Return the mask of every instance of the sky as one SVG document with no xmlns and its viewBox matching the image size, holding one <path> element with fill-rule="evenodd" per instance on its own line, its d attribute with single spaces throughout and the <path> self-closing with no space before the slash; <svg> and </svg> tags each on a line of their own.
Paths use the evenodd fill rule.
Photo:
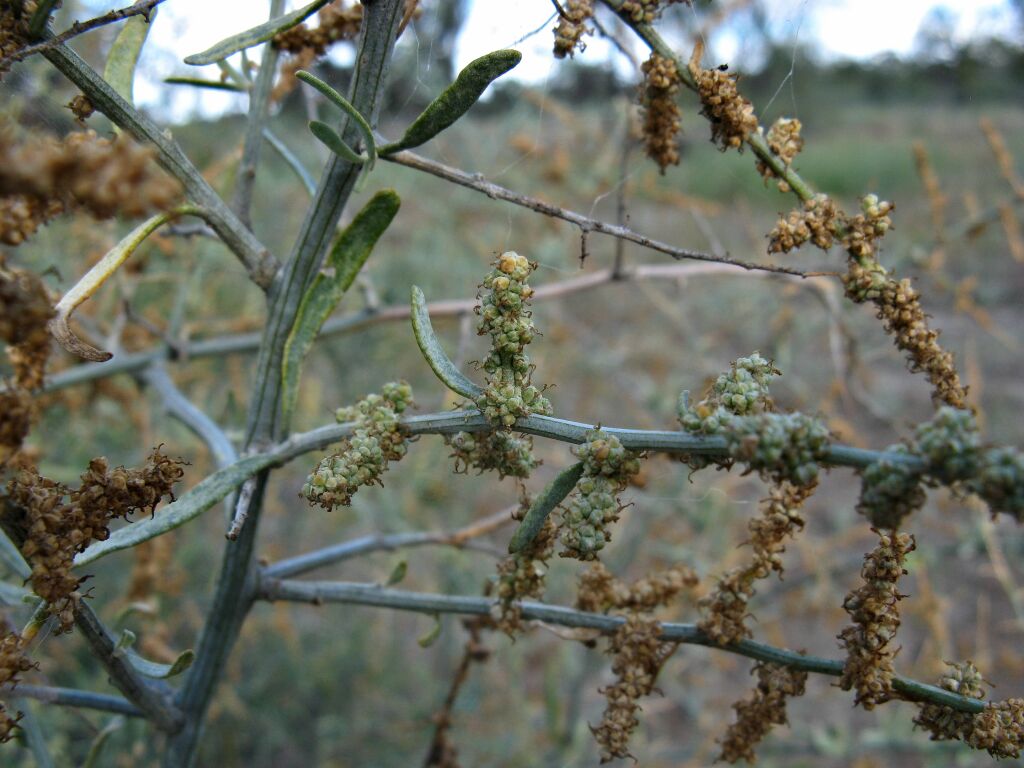
<svg viewBox="0 0 1024 768">
<path fill-rule="evenodd" d="M 948 16 L 957 40 L 994 34 L 1009 37 L 1019 28 L 1008 0 L 768 0 L 773 37 L 811 45 L 823 59 L 855 58 L 866 59 L 884 54 L 907 55 L 912 53 L 921 23 L 939 8 Z M 140 105 L 160 110 L 161 93 L 172 87 L 178 90 L 169 108 L 175 118 L 195 111 L 208 116 L 245 106 L 241 96 L 164 85 L 161 79 L 173 75 L 217 77 L 219 73 L 213 66 L 204 73 L 181 63 L 185 56 L 203 50 L 229 35 L 265 21 L 268 3 L 247 0 L 167 0 L 161 5 L 140 64 L 136 84 L 136 100 Z M 550 0 L 471 0 L 470 16 L 457 45 L 458 66 L 492 50 L 516 46 L 525 56 L 511 76 L 533 83 L 543 83 L 559 64 L 551 55 L 553 8 Z M 738 72 L 756 65 L 753 51 L 745 47 L 741 23 L 720 29 L 708 40 L 709 60 L 728 64 Z M 629 77 L 629 61 L 602 38 L 594 36 L 582 56 L 587 62 L 607 64 Z M 414 41 L 426 61 L 429 53 L 429 41 Z M 677 6 L 671 12 L 694 13 L 684 6 Z M 638 41 L 634 52 L 642 53 Z M 98 8 L 110 5 L 92 3 Z"/>
</svg>

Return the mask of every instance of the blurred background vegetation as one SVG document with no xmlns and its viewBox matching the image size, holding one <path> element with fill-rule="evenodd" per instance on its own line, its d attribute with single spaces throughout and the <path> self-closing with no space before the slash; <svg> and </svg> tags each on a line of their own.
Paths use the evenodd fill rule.
<svg viewBox="0 0 1024 768">
<path fill-rule="evenodd" d="M 746 44 L 764 46 L 764 66 L 740 81 L 766 126 L 779 115 L 800 117 L 807 145 L 795 164 L 805 178 L 849 207 L 869 191 L 896 203 L 895 230 L 886 240 L 881 261 L 916 280 L 945 345 L 954 351 L 990 440 L 1020 445 L 1024 245 L 1019 216 L 1024 199 L 1016 168 L 1024 154 L 1024 48 L 1014 39 L 955 41 L 935 26 L 915 58 L 823 62 L 813 51 L 755 35 Z M 931 412 L 926 381 L 912 375 L 868 309 L 844 303 L 838 278 L 803 282 L 736 270 L 670 280 L 620 282 L 534 306 L 542 333 L 530 352 L 559 417 L 626 427 L 673 429 L 678 392 L 701 389 L 734 359 L 759 349 L 785 373 L 774 391 L 781 406 L 821 414 L 844 442 L 878 448 L 897 441 Z M 507 82 L 424 153 L 522 192 L 613 222 L 624 204 L 629 227 L 662 241 L 755 260 L 764 257 L 766 233 L 793 202 L 759 179 L 750 154 L 718 153 L 692 95 L 683 94 L 683 163 L 661 176 L 634 139 L 636 85 L 582 57 L 556 66 L 540 87 Z M 417 642 L 435 623 L 429 617 L 356 607 L 258 604 L 250 616 L 210 713 L 200 764 L 260 766 L 407 766 L 421 763 L 466 636 L 456 618 L 445 618 L 437 641 L 425 649 Z M 936 679 L 944 660 L 974 659 L 1002 698 L 1024 693 L 1023 534 L 1008 521 L 991 521 L 976 504 L 937 491 L 911 525 L 919 544 L 905 581 L 899 670 L 924 680 Z M 543 285 L 612 266 L 620 244 L 591 235 L 584 264 L 577 229 L 412 171 L 380 163 L 348 215 L 379 188 L 396 188 L 403 207 L 339 312 L 404 303 L 413 282 L 432 300 L 471 297 L 495 254 L 513 248 L 541 264 L 533 283 Z M 599 720 L 610 672 L 602 653 L 538 628 L 516 642 L 489 635 L 490 661 L 474 666 L 455 708 L 453 736 L 465 765 L 580 766 L 598 763 L 588 724 Z M 268 561 L 371 532 L 455 529 L 517 502 L 512 480 L 455 475 L 440 438 L 423 438 L 387 476 L 386 487 L 362 491 L 351 508 L 327 514 L 297 497 L 313 455 L 274 472 L 259 548 Z M 164 234 L 151 238 L 120 275 L 82 309 L 82 328 L 125 353 L 153 347 L 179 301 L 185 308 L 184 337 L 193 340 L 260 329 L 264 302 L 230 254 L 213 240 Z M 709 471 L 690 477 L 685 466 L 656 455 L 649 459 L 604 560 L 617 575 L 633 578 L 677 560 L 693 565 L 709 584 L 743 556 L 747 521 L 766 489 L 756 478 Z M 757 639 L 835 657 L 844 594 L 853 587 L 873 535 L 855 511 L 856 477 L 833 470 L 808 505 L 808 528 L 786 552 L 786 580 L 766 582 L 753 602 Z M 115 627 L 130 627 L 149 656 L 164 660 L 195 644 L 224 544 L 221 507 L 156 543 L 102 560 L 91 582 L 94 607 Z M 44 474 L 73 482 L 94 454 L 134 465 L 157 443 L 191 461 L 185 482 L 192 485 L 215 467 L 207 448 L 163 413 L 159 398 L 127 375 L 48 394 L 44 417 L 31 436 Z M 796 766 L 981 765 L 990 759 L 961 745 L 936 744 L 912 728 L 913 707 L 898 702 L 865 714 L 827 678 L 811 678 L 806 696 L 790 704 L 791 728 L 777 730 L 759 750 L 762 764 Z M 647 700 L 633 750 L 643 766 L 698 766 L 712 763 L 734 702 L 752 685 L 745 659 L 684 645 L 658 679 L 663 695 Z M 333 410 L 397 377 L 411 381 L 423 412 L 453 404 L 420 357 L 407 322 L 374 324 L 320 341 L 304 373 L 296 431 L 331 422 Z M 416 23 L 420 45 L 400 44 L 381 132 L 394 137 L 452 74 L 452 51 L 466 3 L 436 0 Z M 493 552 L 427 548 L 374 555 L 337 566 L 316 577 L 382 582 L 402 559 L 409 564 L 404 589 L 478 595 L 506 544 L 508 527 L 489 537 Z M 8 259 L 44 272 L 54 290 L 65 290 L 131 226 L 67 218 L 53 222 Z M 168 364 L 175 383 L 233 436 L 241 434 L 254 355 L 231 354 Z M 4 80 L 2 110 L 24 127 L 61 133 L 76 127 L 65 105 L 75 94 L 43 61 L 29 61 Z M 309 198 L 288 167 L 266 147 L 258 177 L 253 218 L 257 235 L 278 255 L 287 254 Z M 172 131 L 210 181 L 229 198 L 245 119 L 232 114 L 173 125 Z M 80 637 L 48 639 L 35 654 L 41 667 L 25 681 L 109 690 Z M 79 764 L 107 718 L 93 713 L 32 706 L 61 764 Z M 310 170 L 321 166 L 325 154 L 304 128 L 307 106 L 296 90 L 270 123 Z M 143 724 L 128 721 L 111 736 L 102 765 L 153 764 L 156 745 Z M 483 356 L 487 347 L 457 319 L 440 319 L 435 327 L 463 363 Z M 571 604 L 580 563 L 554 559 L 547 600 Z M 566 445 L 536 442 L 544 464 L 527 484 L 535 492 L 572 459 Z M 840 270 L 845 257 L 807 249 L 783 258 L 801 269 Z M 158 576 L 148 595 L 127 596 L 130 575 L 143 562 Z M 98 64 L 110 42 L 109 30 L 80 39 L 78 50 Z M 666 263 L 667 257 L 626 244 L 625 264 Z M 30 765 L 29 753 L 13 743 L 3 749 L 4 765 Z M 940 181 L 940 195 L 927 195 L 920 172 L 922 156 Z M 332 83 L 347 82 L 344 69 L 326 65 L 321 74 Z M 682 36 L 694 20 L 680 13 L 667 19 Z M 671 619 L 693 621 L 696 607 L 679 603 Z M 1010 156 L 992 153 L 998 135 Z M 64 354 L 53 369 L 76 364 Z"/>
</svg>

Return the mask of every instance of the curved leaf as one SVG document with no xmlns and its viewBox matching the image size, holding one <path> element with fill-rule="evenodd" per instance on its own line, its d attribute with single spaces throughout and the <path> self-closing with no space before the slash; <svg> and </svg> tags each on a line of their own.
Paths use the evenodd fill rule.
<svg viewBox="0 0 1024 768">
<path fill-rule="evenodd" d="M 237 84 L 225 81 L 215 80 L 209 80 L 201 78 L 179 77 L 169 77 L 164 79 L 164 83 L 175 85 L 186 85 L 195 87 L 234 92 L 244 92 L 246 89 Z"/>
<path fill-rule="evenodd" d="M 315 0 L 307 5 L 292 12 L 283 15 L 225 39 L 203 52 L 189 56 L 184 59 L 185 64 L 199 66 L 215 63 L 228 57 L 237 52 L 264 42 L 278 34 L 297 25 L 331 0 Z"/>
<path fill-rule="evenodd" d="M 299 70 L 294 77 L 314 87 L 330 101 L 344 111 L 354 122 L 356 127 L 360 132 L 367 150 L 369 166 L 371 170 L 377 157 L 376 144 L 371 126 L 354 106 L 338 92 L 325 82 L 305 70 Z"/>
<path fill-rule="evenodd" d="M 154 8 L 149 15 L 149 19 L 142 15 L 133 16 L 126 21 L 119 32 L 109 52 L 103 73 L 103 77 L 125 101 L 133 105 L 133 84 L 136 65 L 143 46 L 150 30 L 150 24 L 158 9 Z"/>
<path fill-rule="evenodd" d="M 359 165 L 366 162 L 366 158 L 362 157 L 347 145 L 339 134 L 327 124 L 319 121 L 310 121 L 309 128 L 313 135 L 331 151 L 351 163 Z"/>
<path fill-rule="evenodd" d="M 286 422 L 292 413 L 298 394 L 298 387 L 302 363 L 323 325 L 353 283 L 379 238 L 389 226 L 400 207 L 400 197 L 392 190 L 382 190 L 375 195 L 336 239 L 328 256 L 324 267 L 316 276 L 300 302 L 291 331 L 285 344 L 282 366 L 282 408 Z"/>
<path fill-rule="evenodd" d="M 196 656 L 192 649 L 185 650 L 170 664 L 154 662 L 144 658 L 129 648 L 124 650 L 124 655 L 134 669 L 143 676 L 156 679 L 166 679 L 180 674 L 188 669 L 192 664 Z"/>
<path fill-rule="evenodd" d="M 456 80 L 431 103 L 410 126 L 400 140 L 381 148 L 380 154 L 384 155 L 415 147 L 425 143 L 455 122 L 473 106 L 490 83 L 516 66 L 521 60 L 522 54 L 515 50 L 507 49 L 493 52 L 470 62 L 459 74 Z"/>
<path fill-rule="evenodd" d="M 267 455 L 254 455 L 240 460 L 229 466 L 215 472 L 152 517 L 123 527 L 111 533 L 109 539 L 95 542 L 75 557 L 74 566 L 82 566 L 113 552 L 129 548 L 181 526 L 193 519 L 220 501 L 249 477 L 274 463 L 274 459 Z"/>
<path fill-rule="evenodd" d="M 411 293 L 411 317 L 415 338 L 420 349 L 431 368 L 440 380 L 453 391 L 465 397 L 475 400 L 483 395 L 484 390 L 465 376 L 446 355 L 432 328 L 424 294 L 418 286 L 413 286 Z"/>
<path fill-rule="evenodd" d="M 583 472 L 583 462 L 578 462 L 560 473 L 533 502 L 509 543 L 509 552 L 513 554 L 523 551 L 531 544 L 540 531 L 549 515 L 574 489 Z"/>
</svg>

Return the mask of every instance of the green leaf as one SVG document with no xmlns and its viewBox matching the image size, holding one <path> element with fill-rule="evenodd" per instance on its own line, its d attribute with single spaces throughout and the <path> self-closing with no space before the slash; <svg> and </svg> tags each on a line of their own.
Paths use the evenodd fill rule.
<svg viewBox="0 0 1024 768">
<path fill-rule="evenodd" d="M 215 63 L 224 59 L 239 51 L 257 45 L 270 39 L 279 33 L 296 26 L 331 0 L 315 0 L 309 4 L 292 12 L 283 15 L 221 41 L 205 51 L 184 58 L 186 64 L 198 66 Z"/>
<path fill-rule="evenodd" d="M 493 52 L 471 62 L 460 72 L 456 80 L 432 102 L 409 127 L 401 139 L 380 149 L 380 155 L 386 155 L 424 144 L 463 116 L 476 102 L 490 83 L 516 66 L 521 60 L 522 54 L 515 50 L 507 49 Z"/>
<path fill-rule="evenodd" d="M 417 643 L 423 648 L 427 648 L 433 645 L 440 636 L 442 628 L 442 623 L 438 614 L 433 614 L 434 626 L 424 634 L 418 638 Z"/>
<path fill-rule="evenodd" d="M 400 197 L 392 190 L 382 190 L 375 195 L 336 239 L 328 256 L 324 267 L 316 276 L 300 302 L 292 328 L 285 344 L 282 365 L 282 411 L 286 420 L 290 417 L 296 403 L 302 363 L 323 325 L 354 281 L 380 237 L 389 226 L 400 207 Z"/>
<path fill-rule="evenodd" d="M 531 544 L 540 531 L 549 515 L 574 489 L 583 472 L 583 463 L 579 462 L 560 473 L 533 502 L 509 543 L 509 552 L 513 554 L 523 551 Z"/>
<path fill-rule="evenodd" d="M 327 124 L 319 121 L 310 121 L 309 128 L 313 135 L 333 153 L 354 164 L 362 164 L 366 162 L 366 158 L 361 156 L 348 146 L 337 132 Z"/>
<path fill-rule="evenodd" d="M 129 548 L 167 532 L 187 523 L 220 501 L 251 476 L 274 463 L 274 459 L 267 455 L 255 455 L 240 460 L 231 465 L 213 473 L 152 517 L 123 527 L 111 533 L 109 539 L 95 542 L 76 556 L 74 563 L 75 567 L 87 564 L 113 552 Z"/>
<path fill-rule="evenodd" d="M 81 768 L 95 768 L 101 765 L 100 759 L 104 748 L 111 735 L 115 732 L 123 727 L 126 721 L 124 716 L 119 715 L 110 719 L 105 727 L 97 734 L 92 743 Z"/>
<path fill-rule="evenodd" d="M 171 77 L 163 79 L 165 83 L 175 85 L 186 85 L 195 87 L 234 92 L 244 92 L 246 89 L 237 84 L 225 81 L 215 80 L 209 80 L 201 78 L 179 77 Z"/>
<path fill-rule="evenodd" d="M 192 664 L 195 658 L 195 653 L 190 648 L 184 651 L 170 664 L 158 663 L 145 659 L 129 648 L 123 651 L 125 657 L 136 671 L 143 676 L 155 679 L 166 679 L 180 674 L 188 669 Z"/>
<path fill-rule="evenodd" d="M 17 547 L 0 527 L 0 561 L 6 568 L 19 577 L 27 580 L 31 575 L 31 568 Z"/>
<path fill-rule="evenodd" d="M 354 122 L 361 134 L 367 151 L 369 161 L 368 168 L 372 169 L 377 156 L 376 145 L 372 129 L 369 124 L 356 108 L 338 92 L 325 82 L 308 72 L 300 69 L 296 74 L 296 78 L 314 87 L 334 104 L 344 111 Z"/>
<path fill-rule="evenodd" d="M 418 286 L 413 286 L 411 293 L 411 316 L 414 333 L 418 346 L 437 377 L 450 389 L 460 395 L 475 400 L 483 395 L 484 390 L 465 376 L 446 355 L 433 330 L 423 292 Z"/>
<path fill-rule="evenodd" d="M 398 562 L 393 569 L 384 586 L 389 587 L 399 583 L 406 577 L 408 569 L 408 562 L 404 559 Z"/>
<path fill-rule="evenodd" d="M 150 30 L 150 24 L 158 9 L 154 8 L 148 20 L 142 15 L 133 16 L 126 21 L 119 32 L 109 52 L 104 70 L 103 77 L 125 101 L 133 105 L 133 84 L 136 65 L 143 46 Z"/>
</svg>

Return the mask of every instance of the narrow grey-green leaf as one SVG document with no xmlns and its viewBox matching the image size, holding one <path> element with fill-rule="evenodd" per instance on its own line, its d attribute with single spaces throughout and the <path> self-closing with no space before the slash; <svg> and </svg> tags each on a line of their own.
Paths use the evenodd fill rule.
<svg viewBox="0 0 1024 768">
<path fill-rule="evenodd" d="M 440 636 L 442 628 L 442 623 L 438 614 L 433 614 L 434 622 L 435 622 L 432 628 L 418 638 L 417 643 L 423 648 L 427 648 L 433 645 Z"/>
<path fill-rule="evenodd" d="M 403 559 L 396 564 L 392 570 L 385 584 L 386 588 L 402 582 L 408 573 L 408 565 L 407 560 Z"/>
<path fill-rule="evenodd" d="M 4 531 L 0 527 L 0 562 L 9 570 L 16 575 L 23 579 L 28 579 L 31 575 L 31 568 L 17 547 Z"/>
<path fill-rule="evenodd" d="M 540 531 L 549 515 L 574 489 L 583 472 L 583 463 L 579 462 L 560 473 L 533 502 L 509 543 L 509 552 L 513 554 L 524 551 L 533 541 Z"/>
<path fill-rule="evenodd" d="M 375 140 L 372 129 L 360 112 L 346 99 L 338 92 L 325 82 L 305 70 L 300 70 L 295 74 L 296 78 L 314 87 L 334 104 L 344 111 L 354 122 L 361 134 L 366 147 L 369 160 L 369 168 L 372 169 L 377 155 Z"/>
<path fill-rule="evenodd" d="M 425 143 L 454 123 L 473 106 L 490 83 L 516 66 L 521 60 L 522 54 L 515 50 L 507 49 L 493 52 L 470 62 L 459 74 L 456 80 L 436 98 L 426 108 L 407 130 L 401 139 L 380 149 L 380 154 L 385 155 L 418 146 Z"/>
<path fill-rule="evenodd" d="M 119 715 L 110 719 L 105 727 L 94 738 L 86 757 L 85 761 L 82 763 L 81 768 L 96 768 L 102 764 L 100 761 L 104 748 L 111 735 L 125 725 L 126 717 Z"/>
<path fill-rule="evenodd" d="M 359 165 L 366 162 L 366 158 L 361 156 L 348 146 L 336 131 L 325 123 L 318 121 L 310 121 L 309 128 L 313 135 L 331 151 L 351 163 Z"/>
<path fill-rule="evenodd" d="M 255 455 L 243 459 L 208 476 L 202 481 L 152 517 L 120 528 L 112 533 L 107 540 L 94 542 L 75 558 L 74 566 L 82 566 L 113 552 L 129 548 L 174 529 L 190 521 L 220 501 L 249 477 L 274 463 L 273 459 L 266 455 Z"/>
<path fill-rule="evenodd" d="M 113 655 L 116 656 L 122 655 L 135 644 L 136 637 L 135 633 L 128 629 L 123 629 L 114 647 Z"/>
<path fill-rule="evenodd" d="M 475 400 L 483 395 L 484 390 L 465 376 L 446 355 L 432 327 L 424 294 L 418 286 L 413 286 L 411 293 L 411 319 L 415 337 L 418 345 L 426 360 L 437 377 L 454 392 L 468 398 Z"/>
<path fill-rule="evenodd" d="M 225 39 L 203 52 L 189 56 L 184 59 L 186 64 L 199 66 L 215 63 L 228 57 L 237 52 L 269 40 L 276 35 L 297 25 L 331 0 L 315 0 L 305 6 Z"/>
<path fill-rule="evenodd" d="M 133 85 L 135 71 L 138 59 L 150 29 L 150 23 L 158 10 L 154 8 L 148 21 L 143 15 L 133 16 L 126 21 L 120 30 L 109 52 L 104 70 L 103 77 L 125 101 L 133 105 Z"/>
<path fill-rule="evenodd" d="M 282 365 L 282 411 L 287 422 L 296 404 L 302 363 L 323 325 L 355 280 L 381 235 L 386 231 L 400 207 L 400 197 L 392 190 L 381 190 L 371 199 L 336 239 L 328 256 L 324 267 L 316 276 L 300 302 L 293 325 L 285 344 Z"/>
<path fill-rule="evenodd" d="M 123 652 L 125 657 L 136 671 L 143 676 L 156 679 L 166 679 L 180 674 L 189 668 L 193 662 L 195 657 L 194 651 L 190 649 L 184 651 L 170 664 L 154 662 L 144 658 L 131 649 L 125 649 Z"/>
<path fill-rule="evenodd" d="M 246 89 L 239 85 L 228 81 L 210 80 L 201 78 L 179 77 L 170 77 L 164 79 L 164 83 L 175 85 L 186 85 L 195 87 L 234 92 L 244 92 Z"/>
</svg>

